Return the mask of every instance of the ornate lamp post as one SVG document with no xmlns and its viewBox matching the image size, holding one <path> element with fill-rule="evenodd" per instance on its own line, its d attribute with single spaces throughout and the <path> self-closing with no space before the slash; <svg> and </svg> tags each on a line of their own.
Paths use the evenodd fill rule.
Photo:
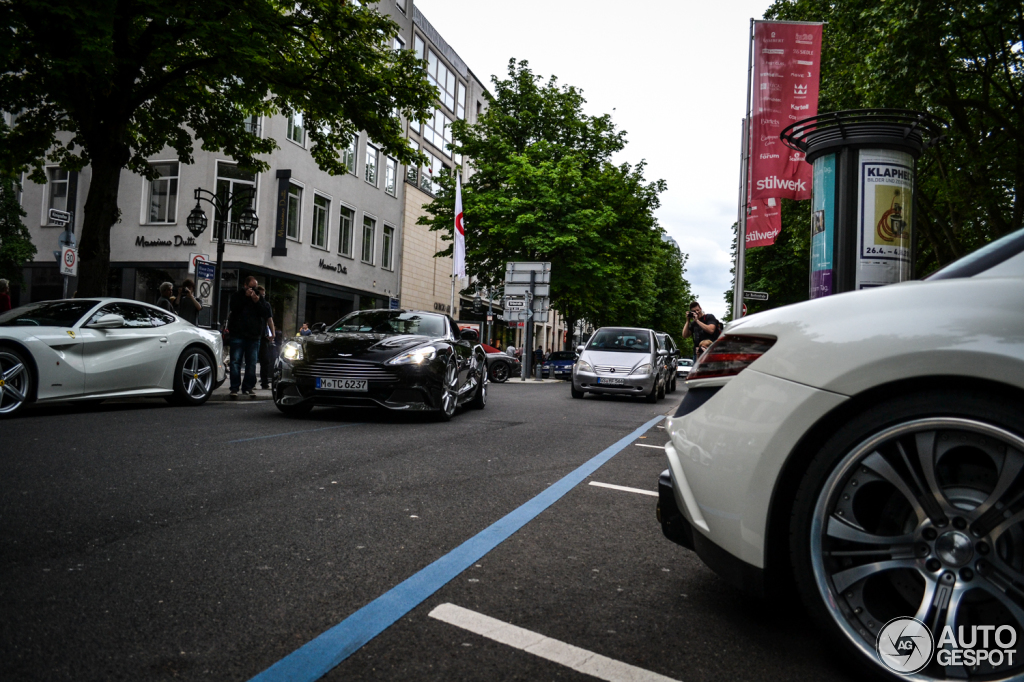
<svg viewBox="0 0 1024 682">
<path fill-rule="evenodd" d="M 220 309 L 223 257 L 226 232 L 233 226 L 239 231 L 241 239 L 248 241 L 259 226 L 259 219 L 252 205 L 255 195 L 255 188 L 247 187 L 233 193 L 229 192 L 218 194 L 199 188 L 194 189 L 194 197 L 197 203 L 186 219 L 187 228 L 197 239 L 206 229 L 209 222 L 199 202 L 204 200 L 215 208 L 215 215 L 236 217 L 235 222 L 219 221 L 221 227 L 218 239 L 216 269 L 214 288 L 213 318 L 219 330 L 223 327 L 220 316 Z M 237 202 L 240 209 L 236 216 L 234 210 Z"/>
</svg>

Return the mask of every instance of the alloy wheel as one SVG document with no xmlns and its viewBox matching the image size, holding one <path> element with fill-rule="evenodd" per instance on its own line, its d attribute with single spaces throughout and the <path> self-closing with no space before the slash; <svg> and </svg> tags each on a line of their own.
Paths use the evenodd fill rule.
<svg viewBox="0 0 1024 682">
<path fill-rule="evenodd" d="M 912 617 L 928 625 L 939 648 L 940 635 L 947 625 L 959 636 L 961 625 L 970 633 L 972 626 L 1012 627 L 1018 643 L 1024 638 L 1024 438 L 976 419 L 945 417 L 912 420 L 883 430 L 850 451 L 832 471 L 819 494 L 811 524 L 810 559 L 816 585 L 830 615 L 856 647 L 873 660 L 879 631 L 894 617 Z M 947 656 L 944 667 L 937 655 L 914 679 L 967 679 L 1006 680 L 1024 671 L 1020 657 L 994 665 L 987 661 L 968 668 Z"/>
<path fill-rule="evenodd" d="M 491 371 L 492 380 L 498 383 L 503 383 L 509 378 L 509 368 L 507 364 L 503 362 L 500 362 L 495 364 Z"/>
<path fill-rule="evenodd" d="M 30 388 L 31 375 L 29 370 L 24 364 L 20 357 L 12 353 L 0 350 L 0 414 L 10 414 L 16 411 L 27 401 Z"/>
<path fill-rule="evenodd" d="M 458 372 L 455 362 L 452 361 L 446 366 L 443 390 L 441 398 L 442 404 L 442 410 L 446 416 L 450 416 L 454 414 L 457 406 Z"/>
<path fill-rule="evenodd" d="M 193 352 L 183 361 L 181 376 L 182 385 L 189 396 L 194 399 L 200 399 L 204 397 L 210 392 L 213 376 L 212 366 L 207 356 L 200 352 Z"/>
</svg>

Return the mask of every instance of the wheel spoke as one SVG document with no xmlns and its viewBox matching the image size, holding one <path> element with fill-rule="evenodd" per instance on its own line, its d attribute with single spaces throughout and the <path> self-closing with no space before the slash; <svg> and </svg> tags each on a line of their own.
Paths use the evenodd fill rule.
<svg viewBox="0 0 1024 682">
<path fill-rule="evenodd" d="M 1017 622 L 1019 629 L 1024 629 L 1024 610 L 1004 591 L 994 584 L 989 580 L 985 579 L 977 583 L 977 588 L 985 591 L 994 597 L 1009 611 L 1011 615 Z"/>
<path fill-rule="evenodd" d="M 848 587 L 860 581 L 877 574 L 893 570 L 904 569 L 917 569 L 916 561 L 912 559 L 894 559 L 865 564 L 834 573 L 831 577 L 836 590 L 841 593 Z"/>
<path fill-rule="evenodd" d="M 939 513 L 937 519 L 933 516 L 938 510 L 934 509 L 935 505 L 929 502 L 928 506 L 933 513 L 929 514 L 921 499 L 916 495 L 907 482 L 877 450 L 863 460 L 862 465 L 870 469 L 883 478 L 899 491 L 911 505 L 918 518 L 919 523 L 930 517 L 933 522 L 945 521 L 944 516 Z"/>
<path fill-rule="evenodd" d="M 987 499 L 972 512 L 972 516 L 977 518 L 982 516 L 997 503 L 1016 480 L 1024 467 L 1024 457 L 1020 452 L 1008 447 L 995 486 Z"/>
<path fill-rule="evenodd" d="M 3 373 L 3 378 L 5 383 L 10 382 L 22 375 L 24 371 L 24 365 L 20 363 L 14 365 L 9 369 Z"/>
<path fill-rule="evenodd" d="M 204 377 L 212 371 L 212 368 L 208 366 L 202 366 L 204 367 L 197 368 L 195 372 L 199 377 Z"/>
<path fill-rule="evenodd" d="M 942 605 L 937 603 L 938 609 L 935 614 L 935 623 L 923 621 L 930 626 L 937 639 L 945 627 L 949 627 L 953 633 L 957 633 L 959 609 L 961 601 L 967 590 L 959 586 L 950 588 L 948 596 L 948 604 L 946 605 L 944 621 L 940 628 L 938 620 Z M 966 669 L 961 665 L 947 665 L 945 669 L 947 677 L 967 679 Z M 942 649 L 953 649 L 951 645 L 945 644 Z M 943 601 L 947 599 L 940 597 Z"/>
<path fill-rule="evenodd" d="M 15 402 L 19 403 L 25 401 L 25 396 L 19 388 L 18 388 L 5 382 L 2 391 L 10 396 Z"/>
<path fill-rule="evenodd" d="M 914 618 L 926 624 L 930 623 L 933 608 L 935 605 L 935 599 L 938 583 L 934 578 L 926 574 L 922 574 L 925 580 L 926 586 L 917 612 L 915 613 Z"/>
<path fill-rule="evenodd" d="M 848 523 L 832 515 L 829 519 L 826 534 L 832 538 L 871 545 L 909 545 L 913 543 L 913 534 L 906 534 L 898 536 L 885 536 L 872 534 L 854 527 Z"/>
</svg>

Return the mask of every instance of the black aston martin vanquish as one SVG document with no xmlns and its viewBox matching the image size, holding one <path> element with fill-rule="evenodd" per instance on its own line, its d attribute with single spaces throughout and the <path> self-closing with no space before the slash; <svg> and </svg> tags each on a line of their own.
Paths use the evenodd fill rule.
<svg viewBox="0 0 1024 682">
<path fill-rule="evenodd" d="M 463 337 L 454 321 L 447 315 L 413 310 L 364 310 L 351 313 L 332 325 L 318 328 L 313 335 L 294 338 L 285 343 L 275 365 L 273 392 L 275 404 L 284 414 L 299 415 L 306 413 L 315 405 L 354 406 L 380 406 L 394 410 L 417 411 L 435 411 L 442 420 L 449 420 L 462 403 L 481 409 L 486 405 L 487 378 L 485 350 Z M 465 336 L 475 338 L 475 332 L 465 332 Z"/>
</svg>

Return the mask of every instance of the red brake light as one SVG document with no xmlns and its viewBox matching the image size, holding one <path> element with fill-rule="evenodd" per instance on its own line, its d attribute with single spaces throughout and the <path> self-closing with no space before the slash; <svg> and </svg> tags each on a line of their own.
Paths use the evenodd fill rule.
<svg viewBox="0 0 1024 682">
<path fill-rule="evenodd" d="M 777 340 L 771 337 L 724 335 L 711 345 L 705 353 L 699 357 L 687 376 L 687 380 L 731 376 L 736 375 L 763 355 Z"/>
</svg>

